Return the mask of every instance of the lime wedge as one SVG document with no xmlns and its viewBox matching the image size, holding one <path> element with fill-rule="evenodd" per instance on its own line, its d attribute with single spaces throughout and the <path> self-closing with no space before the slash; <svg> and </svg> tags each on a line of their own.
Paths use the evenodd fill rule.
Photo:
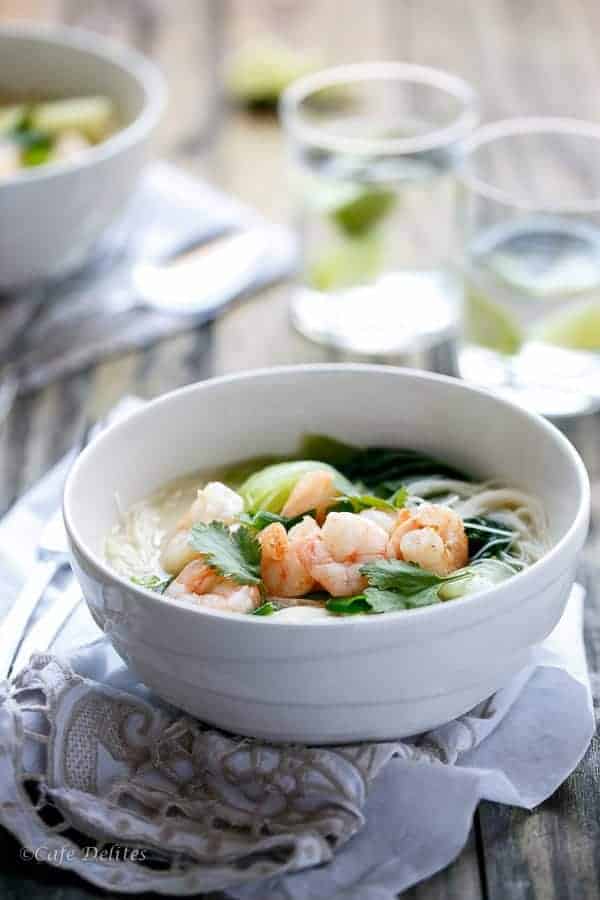
<svg viewBox="0 0 600 900">
<path fill-rule="evenodd" d="M 319 68 L 321 62 L 315 57 L 299 51 L 271 39 L 248 44 L 237 52 L 230 64 L 227 80 L 229 92 L 238 103 L 250 107 L 274 108 L 282 92 L 292 81 Z"/>
<path fill-rule="evenodd" d="M 491 300 L 472 286 L 467 286 L 465 294 L 465 335 L 468 340 L 504 354 L 515 354 L 520 350 L 523 338 L 518 324 L 512 315 L 501 305 Z"/>
<path fill-rule="evenodd" d="M 338 290 L 373 280 L 379 273 L 383 265 L 384 249 L 378 235 L 371 234 L 364 238 L 349 238 L 327 250 L 309 264 L 307 274 L 307 281 L 310 286 L 320 291 Z"/>
<path fill-rule="evenodd" d="M 341 230 L 349 236 L 361 236 L 373 229 L 392 209 L 396 200 L 395 194 L 387 189 L 356 186 L 353 195 L 330 212 L 330 217 Z"/>
<path fill-rule="evenodd" d="M 600 350 L 600 301 L 592 301 L 578 306 L 566 312 L 560 313 L 546 319 L 538 329 L 535 336 L 546 342 L 577 350 Z"/>
<path fill-rule="evenodd" d="M 391 210 L 398 200 L 397 195 L 390 189 L 345 180 L 318 178 L 304 173 L 297 179 L 296 188 L 300 200 L 305 203 L 318 214 L 326 217 L 345 235 L 352 237 L 364 236 L 376 226 Z"/>
</svg>

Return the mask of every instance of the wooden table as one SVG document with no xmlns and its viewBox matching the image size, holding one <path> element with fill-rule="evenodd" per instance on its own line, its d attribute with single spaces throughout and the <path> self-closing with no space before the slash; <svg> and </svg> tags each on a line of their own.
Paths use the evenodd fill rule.
<svg viewBox="0 0 600 900">
<path fill-rule="evenodd" d="M 326 62 L 396 58 L 447 68 L 469 79 L 480 89 L 486 119 L 518 114 L 540 113 L 598 118 L 600 74 L 600 7 L 596 0 L 307 0 L 236 0 L 179 0 L 169 3 L 116 0 L 60 3 L 40 0 L 0 0 L 0 18 L 69 19 L 91 24 L 137 42 L 163 65 L 171 87 L 171 106 L 160 135 L 158 150 L 193 172 L 207 176 L 276 219 L 287 216 L 281 136 L 274 120 L 225 109 L 214 91 L 211 77 L 225 52 L 254 33 L 269 30 L 301 47 L 321 47 Z M 287 319 L 288 286 L 280 284 L 227 314 L 217 323 L 139 352 L 106 362 L 20 400 L 0 438 L 0 509 L 4 509 L 70 447 L 86 418 L 102 416 L 125 392 L 150 397 L 188 382 L 214 374 L 273 364 L 326 359 L 326 353 L 291 332 Z M 479 807 L 467 846 L 452 866 L 404 895 L 421 900 L 484 900 L 590 900 L 600 897 L 600 751 L 596 738 L 582 763 L 557 793 L 533 813 L 485 803 Z M 597 415 L 572 424 L 567 433 L 583 455 L 595 484 L 594 521 L 579 575 L 587 587 L 586 642 L 594 687 L 599 688 L 600 644 L 600 419 Z M 97 891 L 61 871 L 18 862 L 18 847 L 8 835 L 0 837 L 0 895 L 7 900 L 40 897 L 65 900 L 98 895 Z"/>
</svg>

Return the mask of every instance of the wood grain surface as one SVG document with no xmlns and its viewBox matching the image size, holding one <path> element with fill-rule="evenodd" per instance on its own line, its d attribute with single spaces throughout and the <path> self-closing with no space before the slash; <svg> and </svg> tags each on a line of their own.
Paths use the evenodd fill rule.
<svg viewBox="0 0 600 900">
<path fill-rule="evenodd" d="M 157 141 L 157 151 L 194 173 L 205 176 L 277 220 L 289 215 L 282 137 L 274 119 L 233 110 L 223 100 L 218 78 L 229 53 L 252 37 L 266 32 L 308 49 L 318 48 L 327 63 L 387 58 L 415 61 L 451 70 L 469 79 L 479 89 L 486 119 L 534 113 L 600 118 L 600 4 L 595 0 L 304 0 L 180 0 L 169 3 L 147 0 L 0 0 L 0 21 L 17 18 L 76 22 L 134 43 L 161 63 L 168 78 L 171 103 Z M 0 436 L 0 513 L 69 448 L 87 419 L 100 417 L 125 393 L 149 397 L 199 378 L 259 366 L 330 358 L 324 350 L 309 344 L 289 329 L 287 307 L 290 285 L 279 285 L 242 304 L 214 324 L 103 364 L 19 400 Z M 597 738 L 579 767 L 555 795 L 533 813 L 482 803 L 466 848 L 454 865 L 403 895 L 418 900 L 591 900 L 600 897 L 600 748 Z M 586 643 L 595 689 L 600 687 L 600 416 L 571 423 L 566 431 L 584 457 L 593 481 L 593 525 L 580 570 L 587 588 Z M 7 835 L 0 835 L 0 897 L 10 900 L 77 900 L 101 894 L 77 879 L 44 866 L 20 863 L 17 844 Z"/>
</svg>

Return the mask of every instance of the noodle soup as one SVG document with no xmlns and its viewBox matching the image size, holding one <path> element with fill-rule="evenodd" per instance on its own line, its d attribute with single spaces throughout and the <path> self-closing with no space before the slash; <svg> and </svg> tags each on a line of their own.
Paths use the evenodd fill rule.
<svg viewBox="0 0 600 900">
<path fill-rule="evenodd" d="M 167 602 L 174 599 L 233 614 L 264 616 L 270 621 L 366 616 L 448 602 L 484 590 L 510 578 L 540 558 L 547 545 L 545 513 L 538 499 L 509 485 L 477 481 L 447 463 L 413 449 L 356 448 L 323 436 L 306 436 L 297 455 L 288 459 L 250 460 L 232 469 L 189 475 L 167 485 L 119 514 L 119 521 L 106 540 L 105 557 L 115 570 L 139 585 L 162 594 Z"/>
<path fill-rule="evenodd" d="M 0 95 L 0 181 L 42 165 L 76 161 L 88 149 L 104 141 L 116 131 L 118 119 L 114 103 L 107 96 L 84 96 L 44 100 L 29 98 L 25 101 L 11 100 Z"/>
</svg>

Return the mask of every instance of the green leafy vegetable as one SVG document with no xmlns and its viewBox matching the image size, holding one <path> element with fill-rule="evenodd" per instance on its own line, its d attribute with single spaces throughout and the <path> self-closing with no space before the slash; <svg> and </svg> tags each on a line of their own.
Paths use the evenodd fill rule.
<svg viewBox="0 0 600 900">
<path fill-rule="evenodd" d="M 413 609 L 455 599 L 491 587 L 513 576 L 516 570 L 506 562 L 496 559 L 482 559 L 445 577 L 438 576 L 433 573 L 410 564 L 394 560 L 382 560 L 367 564 L 360 569 L 367 577 L 370 585 L 360 594 L 351 597 L 329 598 L 326 603 L 327 610 L 337 615 L 376 614 Z"/>
<path fill-rule="evenodd" d="M 396 591 L 370 587 L 365 590 L 365 594 L 370 604 L 373 613 L 383 613 L 392 611 L 413 609 L 438 603 L 442 600 L 440 590 L 443 585 L 436 584 L 409 595 Z"/>
<path fill-rule="evenodd" d="M 395 512 L 404 505 L 407 495 L 405 489 L 401 489 L 394 494 L 390 500 L 386 500 L 380 497 L 368 494 L 352 494 L 341 496 L 332 508 L 335 511 L 345 511 L 354 513 L 358 513 L 363 510 L 372 508 L 388 512 Z"/>
<path fill-rule="evenodd" d="M 378 496 L 387 497 L 402 488 L 404 483 L 408 478 L 423 477 L 434 475 L 470 480 L 464 473 L 424 453 L 409 449 L 393 449 L 373 447 L 358 451 L 353 457 L 339 466 L 341 472 L 350 480 L 364 484 L 369 491 Z"/>
<path fill-rule="evenodd" d="M 137 585 L 160 594 L 163 594 L 173 580 L 173 577 L 163 577 L 156 575 L 152 575 L 148 576 L 132 576 L 131 581 Z"/>
<path fill-rule="evenodd" d="M 371 612 L 371 605 L 364 594 L 348 597 L 330 597 L 326 603 L 326 609 L 330 612 L 342 615 L 352 615 Z"/>
<path fill-rule="evenodd" d="M 502 553 L 509 550 L 516 537 L 516 533 L 501 523 L 489 517 L 471 517 L 464 520 L 465 531 L 469 541 L 469 557 L 471 562 L 481 559 L 496 557 Z"/>
<path fill-rule="evenodd" d="M 309 510 L 301 514 L 295 516 L 289 517 L 263 510 L 260 510 L 253 514 L 243 513 L 240 518 L 241 522 L 256 531 L 260 531 L 269 525 L 275 523 L 281 523 L 287 531 L 303 520 L 304 516 L 315 516 L 315 510 Z"/>
<path fill-rule="evenodd" d="M 229 578 L 239 584 L 250 585 L 261 584 L 260 571 L 261 547 L 253 531 L 243 525 L 233 533 L 219 521 L 208 524 L 200 523 L 192 527 L 189 544 L 204 556 L 208 565 L 225 578 Z"/>
<path fill-rule="evenodd" d="M 308 472 L 326 469 L 333 473 L 335 485 L 342 494 L 354 492 L 354 486 L 333 467 L 322 461 L 308 460 L 298 460 L 267 466 L 249 477 L 239 488 L 239 492 L 244 501 L 246 511 L 253 514 L 259 510 L 276 513 L 280 513 L 294 487 L 301 477 Z"/>
<path fill-rule="evenodd" d="M 40 142 L 35 144 L 31 144 L 22 150 L 21 157 L 22 164 L 27 167 L 32 167 L 44 164 L 50 160 L 52 149 L 50 142 Z"/>
<path fill-rule="evenodd" d="M 406 504 L 409 494 L 408 490 L 404 486 L 400 486 L 389 499 L 388 502 L 392 504 L 395 509 L 403 508 Z"/>
<path fill-rule="evenodd" d="M 53 142 L 50 136 L 37 130 L 28 127 L 26 120 L 23 121 L 16 130 L 12 132 L 11 137 L 21 148 L 21 161 L 24 166 L 36 166 L 47 162 L 51 155 L 53 147 Z"/>
<path fill-rule="evenodd" d="M 378 560 L 362 566 L 360 572 L 367 577 L 368 586 L 363 593 L 354 597 L 332 598 L 327 602 L 327 609 L 331 612 L 344 615 L 351 615 L 359 613 L 382 613 L 400 610 L 412 609 L 441 602 L 441 589 L 450 584 L 466 584 L 474 575 L 469 569 L 462 569 L 448 576 L 439 576 L 415 565 L 398 560 Z"/>
<path fill-rule="evenodd" d="M 370 587 L 395 591 L 405 596 L 411 596 L 431 587 L 437 587 L 454 576 L 439 576 L 432 572 L 411 563 L 393 559 L 381 559 L 363 565 L 360 570 L 362 574 L 366 576 Z"/>
<path fill-rule="evenodd" d="M 258 616 L 268 616 L 278 612 L 281 608 L 278 604 L 272 601 L 266 601 L 255 610 L 252 614 Z"/>
<path fill-rule="evenodd" d="M 438 593 L 441 600 L 446 601 L 456 599 L 465 595 L 482 591 L 514 576 L 517 570 L 514 566 L 505 561 L 494 558 L 479 559 L 467 567 L 453 574 L 458 576 L 459 574 L 470 575 L 471 577 L 464 579 L 447 580 L 440 588 Z"/>
<path fill-rule="evenodd" d="M 373 587 L 367 587 L 364 592 L 365 597 L 369 603 L 371 612 L 376 613 L 384 613 L 408 608 L 407 599 L 403 597 L 397 592 Z"/>
<path fill-rule="evenodd" d="M 441 602 L 441 598 L 438 594 L 441 585 L 436 584 L 410 595 L 405 595 L 397 591 L 382 589 L 375 587 L 367 587 L 363 593 L 352 597 L 330 598 L 325 605 L 328 611 L 339 615 L 353 615 L 363 613 L 379 614 L 402 610 L 412 609 Z"/>
<path fill-rule="evenodd" d="M 404 489 L 403 483 L 406 479 L 436 475 L 471 481 L 470 477 L 457 469 L 425 453 L 409 449 L 395 449 L 376 447 L 360 448 L 325 435 L 307 434 L 303 439 L 301 446 L 302 456 L 321 460 L 337 467 L 342 474 L 352 482 L 363 485 L 366 489 L 365 493 L 370 493 L 393 502 L 391 495 Z"/>
<path fill-rule="evenodd" d="M 328 436 L 308 433 L 302 439 L 299 454 L 300 458 L 320 460 L 333 466 L 339 467 L 351 461 L 361 450 L 357 447 Z"/>
<path fill-rule="evenodd" d="M 264 456 L 256 457 L 236 463 L 225 468 L 220 475 L 220 480 L 234 490 L 238 490 L 251 476 L 268 466 L 285 461 L 282 457 L 272 456 Z"/>
</svg>

